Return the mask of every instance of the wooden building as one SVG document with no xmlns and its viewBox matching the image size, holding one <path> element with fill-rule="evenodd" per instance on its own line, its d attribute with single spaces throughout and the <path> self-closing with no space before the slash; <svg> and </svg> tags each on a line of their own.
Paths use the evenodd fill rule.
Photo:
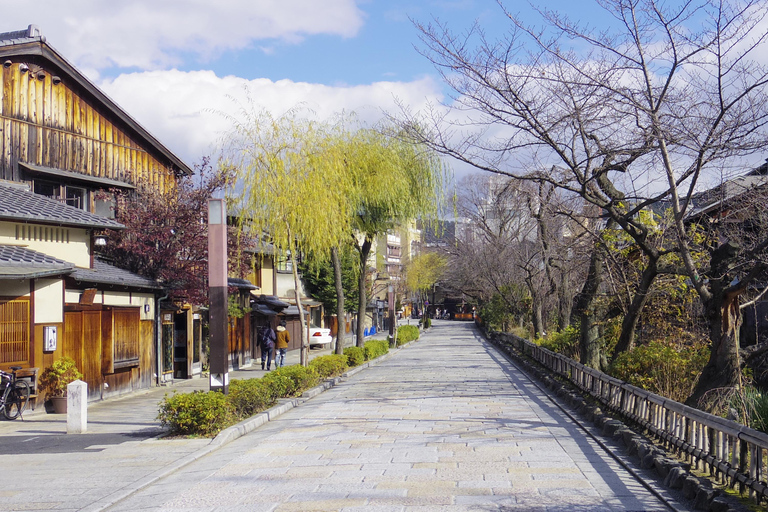
<svg viewBox="0 0 768 512">
<path fill-rule="evenodd" d="M 95 193 L 114 187 L 121 188 L 151 187 L 164 191 L 175 186 L 177 176 L 191 174 L 192 170 L 133 119 L 50 46 L 33 24 L 27 30 L 0 34 L 0 74 L 2 81 L 0 92 L 0 179 L 31 183 L 33 192 L 60 199 L 71 205 L 91 212 L 104 214 L 109 212 L 109 200 Z"/>
<path fill-rule="evenodd" d="M 94 257 L 94 230 L 121 229 L 121 224 L 30 192 L 25 184 L 13 185 L 3 182 L 0 186 L 0 370 L 19 365 L 24 368 L 44 368 L 63 356 L 74 358 L 88 385 L 89 399 L 98 399 L 151 386 L 155 368 L 153 356 L 156 295 L 160 290 L 156 283 L 114 267 Z"/>
<path fill-rule="evenodd" d="M 9 257 L 3 263 L 12 271 L 0 280 L 0 369 L 13 365 L 44 367 L 61 355 L 73 355 L 86 375 L 91 399 L 147 387 L 164 375 L 160 316 L 156 301 L 157 284 L 94 259 L 94 229 L 121 229 L 114 219 L 114 202 L 109 191 L 116 188 L 129 191 L 151 188 L 161 191 L 173 190 L 178 178 L 193 171 L 57 52 L 33 24 L 28 29 L 0 34 L 0 181 L 24 186 L 0 188 L 6 202 L 0 247 Z M 41 207 L 48 216 L 34 217 L 41 212 L 29 211 L 30 218 L 19 217 L 8 200 L 30 192 L 54 200 L 41 205 L 30 200 L 31 207 Z M 44 350 L 44 332 L 58 334 L 55 350 Z M 36 262 L 32 272 L 17 274 L 14 269 L 30 258 Z M 89 215 L 90 225 L 78 224 L 81 215 Z M 17 332 L 23 332 L 24 342 L 15 341 Z M 60 212 L 52 204 L 67 207 Z M 194 337 L 193 328 L 184 335 Z"/>
</svg>

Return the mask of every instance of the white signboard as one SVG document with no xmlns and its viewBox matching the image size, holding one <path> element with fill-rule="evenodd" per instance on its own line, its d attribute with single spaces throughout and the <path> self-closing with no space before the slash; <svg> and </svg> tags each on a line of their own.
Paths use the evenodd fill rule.
<svg viewBox="0 0 768 512">
<path fill-rule="evenodd" d="M 44 351 L 49 352 L 55 351 L 57 347 L 57 326 L 43 326 L 44 347 Z"/>
</svg>

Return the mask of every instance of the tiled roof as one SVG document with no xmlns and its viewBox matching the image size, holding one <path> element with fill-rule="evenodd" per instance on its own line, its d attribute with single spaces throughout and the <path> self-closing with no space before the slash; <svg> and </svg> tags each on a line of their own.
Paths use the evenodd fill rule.
<svg viewBox="0 0 768 512">
<path fill-rule="evenodd" d="M 90 284 L 102 284 L 127 287 L 132 288 L 140 288 L 156 290 L 161 289 L 160 285 L 156 282 L 150 279 L 140 276 L 129 271 L 118 268 L 98 259 L 94 259 L 94 269 L 88 269 L 77 268 L 71 275 L 72 278 L 80 282 Z"/>
<path fill-rule="evenodd" d="M 228 286 L 237 288 L 243 290 L 256 290 L 260 288 L 256 286 L 249 281 L 245 279 L 236 278 L 228 277 L 227 284 Z"/>
<path fill-rule="evenodd" d="M 122 229 L 123 225 L 113 220 L 98 216 L 49 198 L 28 191 L 18 187 L 0 184 L 0 220 L 31 222 L 67 226 L 74 226 L 86 228 L 109 229 Z"/>
<path fill-rule="evenodd" d="M 27 29 L 2 33 L 0 33 L 0 46 L 19 44 L 34 42 L 45 41 L 39 30 L 35 25 L 30 25 Z"/>
<path fill-rule="evenodd" d="M 75 268 L 74 264 L 64 261 L 24 247 L 5 245 L 0 245 L 0 279 L 28 279 L 72 273 Z"/>
</svg>

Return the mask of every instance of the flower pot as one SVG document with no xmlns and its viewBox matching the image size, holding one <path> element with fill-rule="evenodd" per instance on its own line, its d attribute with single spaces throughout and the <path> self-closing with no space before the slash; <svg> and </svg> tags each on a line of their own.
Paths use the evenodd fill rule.
<svg viewBox="0 0 768 512">
<path fill-rule="evenodd" d="M 51 412 L 55 414 L 63 414 L 67 413 L 67 397 L 50 397 L 49 400 L 51 404 Z"/>
</svg>

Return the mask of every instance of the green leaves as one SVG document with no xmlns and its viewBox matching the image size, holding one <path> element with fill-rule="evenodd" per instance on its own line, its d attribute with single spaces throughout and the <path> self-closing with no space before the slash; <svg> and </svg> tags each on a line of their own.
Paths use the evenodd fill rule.
<svg viewBox="0 0 768 512">
<path fill-rule="evenodd" d="M 426 252 L 418 255 L 407 265 L 406 284 L 410 290 L 421 292 L 431 290 L 432 286 L 436 284 L 445 271 L 447 263 L 446 257 L 434 252 Z"/>
</svg>

